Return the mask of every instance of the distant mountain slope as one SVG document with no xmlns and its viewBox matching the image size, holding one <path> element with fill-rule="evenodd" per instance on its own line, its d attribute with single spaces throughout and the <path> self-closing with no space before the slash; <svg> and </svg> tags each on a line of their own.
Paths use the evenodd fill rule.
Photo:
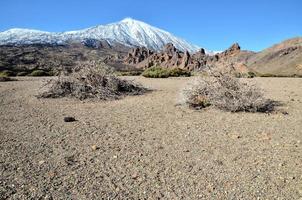
<svg viewBox="0 0 302 200">
<path fill-rule="evenodd" d="M 189 43 L 182 39 L 175 36 L 170 33 L 137 20 L 127 18 L 119 22 L 106 25 L 101 25 L 86 29 L 76 31 L 72 31 L 60 33 L 53 33 L 41 31 L 25 29 L 12 29 L 0 33 L 0 45 L 13 44 L 62 44 L 72 40 L 94 39 L 101 40 L 107 40 L 109 43 L 114 42 L 120 43 L 124 45 L 133 47 L 142 46 L 158 51 L 161 50 L 164 45 L 171 42 L 176 48 L 182 51 L 196 52 L 201 48 L 197 46 Z M 214 53 L 211 51 L 206 51 L 208 53 Z"/>
<path fill-rule="evenodd" d="M 251 56 L 247 61 L 247 66 L 252 69 L 262 74 L 283 75 L 285 76 L 302 75 L 302 37 L 296 37 L 298 38 L 293 38 L 282 42 L 264 50 Z"/>
</svg>

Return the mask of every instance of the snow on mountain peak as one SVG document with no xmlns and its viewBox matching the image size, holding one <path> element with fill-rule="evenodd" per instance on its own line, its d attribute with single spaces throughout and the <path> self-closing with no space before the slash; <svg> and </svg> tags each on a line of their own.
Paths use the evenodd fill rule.
<svg viewBox="0 0 302 200">
<path fill-rule="evenodd" d="M 193 52 L 199 51 L 200 47 L 189 43 L 182 39 L 175 36 L 168 32 L 152 26 L 143 22 L 128 17 L 118 22 L 105 25 L 100 25 L 82 30 L 59 33 L 53 33 L 35 30 L 25 29 L 11 29 L 0 33 L 0 44 L 19 44 L 50 43 L 63 43 L 72 40 L 94 39 L 101 40 L 106 40 L 109 42 L 117 42 L 131 47 L 134 46 L 143 46 L 158 51 L 162 49 L 162 47 L 168 43 L 172 43 L 178 50 Z M 212 53 L 211 51 L 207 51 L 207 53 Z"/>
<path fill-rule="evenodd" d="M 139 22 L 139 21 L 134 19 L 130 17 L 127 17 L 122 20 L 119 22 Z"/>
</svg>

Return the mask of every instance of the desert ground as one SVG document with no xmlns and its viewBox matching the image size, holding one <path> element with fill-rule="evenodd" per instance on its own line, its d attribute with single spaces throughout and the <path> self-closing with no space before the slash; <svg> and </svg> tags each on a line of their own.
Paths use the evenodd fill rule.
<svg viewBox="0 0 302 200">
<path fill-rule="evenodd" d="M 39 99 L 35 97 L 39 92 L 46 78 L 26 78 L 17 81 L 0 83 L 0 199 L 302 199 L 302 78 L 256 78 L 247 80 L 257 84 L 264 89 L 266 96 L 281 103 L 276 112 L 270 113 L 233 113 L 221 111 L 211 107 L 201 110 L 195 110 L 177 105 L 179 91 L 190 78 L 149 79 L 141 77 L 128 77 L 153 90 L 144 95 L 127 97 L 112 101 L 81 101 L 73 99 Z M 73 116 L 78 121 L 67 123 L 62 121 L 65 116 Z"/>
</svg>

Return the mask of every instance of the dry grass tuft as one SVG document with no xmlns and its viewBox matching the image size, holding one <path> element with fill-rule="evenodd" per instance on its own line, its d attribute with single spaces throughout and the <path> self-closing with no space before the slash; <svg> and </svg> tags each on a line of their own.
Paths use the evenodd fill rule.
<svg viewBox="0 0 302 200">
<path fill-rule="evenodd" d="M 273 111 L 274 107 L 274 102 L 270 100 L 265 98 L 261 89 L 254 85 L 252 85 L 242 82 L 238 79 L 227 73 L 217 72 L 211 72 L 211 77 L 201 77 L 197 78 L 186 87 L 181 93 L 181 104 L 186 104 L 194 108 L 198 109 L 206 107 L 212 105 L 222 110 L 233 112 L 245 111 L 246 112 L 269 112 Z"/>
<path fill-rule="evenodd" d="M 95 98 L 103 100 L 117 99 L 125 95 L 136 95 L 144 93 L 146 89 L 136 84 L 131 81 L 121 79 L 114 75 L 113 70 L 109 67 L 103 63 L 98 62 L 94 61 L 91 61 L 79 64 L 70 75 L 62 75 L 58 76 L 58 78 L 47 83 L 47 85 L 50 85 L 48 91 L 41 93 L 38 97 L 47 98 L 72 97 L 82 100 L 89 98 Z"/>
</svg>

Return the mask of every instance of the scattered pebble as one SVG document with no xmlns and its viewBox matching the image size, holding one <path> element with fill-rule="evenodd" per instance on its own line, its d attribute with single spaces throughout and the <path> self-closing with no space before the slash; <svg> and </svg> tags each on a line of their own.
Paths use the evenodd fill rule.
<svg viewBox="0 0 302 200">
<path fill-rule="evenodd" d="M 282 111 L 283 116 L 284 115 L 288 115 L 289 113 L 285 111 Z"/>
<path fill-rule="evenodd" d="M 132 179 L 137 179 L 138 178 L 138 174 L 137 173 L 133 173 L 135 174 L 132 174 L 131 178 L 132 176 Z"/>
<path fill-rule="evenodd" d="M 41 165 L 45 163 L 45 162 L 46 161 L 42 160 L 37 163 L 40 165 Z"/>
<path fill-rule="evenodd" d="M 91 148 L 94 152 L 95 151 L 99 149 L 100 148 L 96 145 L 92 145 Z"/>
<path fill-rule="evenodd" d="M 64 122 L 72 122 L 76 121 L 74 117 L 64 117 Z"/>
</svg>

